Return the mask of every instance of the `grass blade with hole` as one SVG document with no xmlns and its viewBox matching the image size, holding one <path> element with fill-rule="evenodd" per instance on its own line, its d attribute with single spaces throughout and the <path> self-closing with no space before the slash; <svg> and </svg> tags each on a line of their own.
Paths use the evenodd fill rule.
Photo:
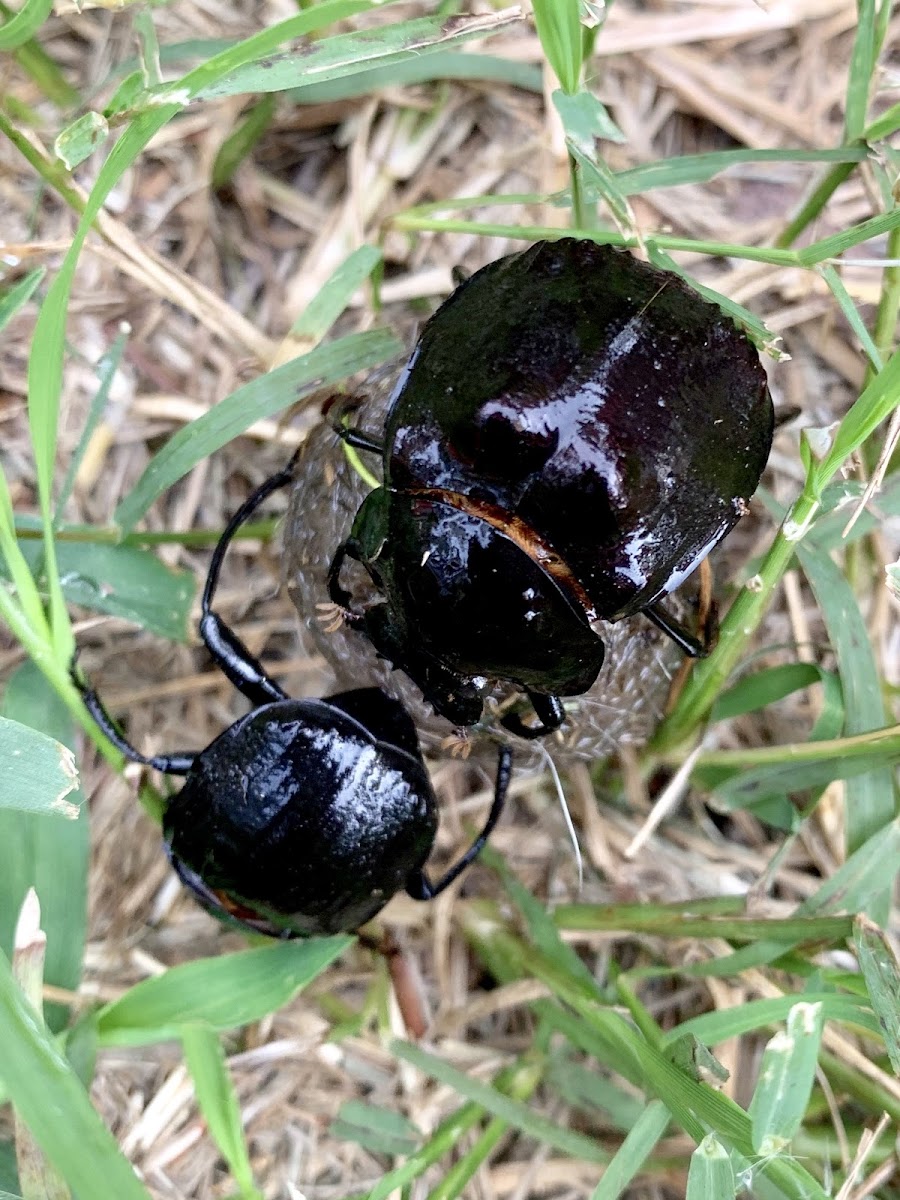
<svg viewBox="0 0 900 1200">
<path fill-rule="evenodd" d="M 43 732 L 6 717 L 0 717 L 0 761 L 4 763 L 0 791 L 0 808 L 72 819 L 77 818 L 79 807 L 71 801 L 71 794 L 78 788 L 78 776 L 72 751 Z"/>
</svg>

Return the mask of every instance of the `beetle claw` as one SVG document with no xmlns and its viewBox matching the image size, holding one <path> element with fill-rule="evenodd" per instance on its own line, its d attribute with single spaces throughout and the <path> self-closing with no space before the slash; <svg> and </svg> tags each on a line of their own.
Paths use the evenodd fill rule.
<svg viewBox="0 0 900 1200">
<path fill-rule="evenodd" d="M 458 728 L 442 739 L 440 745 L 442 750 L 449 750 L 451 757 L 466 760 L 470 755 L 472 743 L 467 730 L 462 728 Z"/>
<path fill-rule="evenodd" d="M 321 602 L 316 604 L 317 613 L 316 618 L 322 625 L 325 632 L 331 634 L 337 632 L 346 625 L 354 624 L 360 618 L 350 610 L 333 602 Z"/>
</svg>

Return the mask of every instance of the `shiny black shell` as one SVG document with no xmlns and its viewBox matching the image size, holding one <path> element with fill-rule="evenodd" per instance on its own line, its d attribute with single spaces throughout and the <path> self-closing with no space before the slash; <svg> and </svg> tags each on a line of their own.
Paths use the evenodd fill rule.
<svg viewBox="0 0 900 1200">
<path fill-rule="evenodd" d="M 487 676 L 545 695 L 577 695 L 591 687 L 604 658 L 594 621 L 618 621 L 647 608 L 680 584 L 743 515 L 767 462 L 775 419 L 764 370 L 752 344 L 736 324 L 674 274 L 657 269 L 620 250 L 569 238 L 539 244 L 490 264 L 462 284 L 427 323 L 390 402 L 383 445 L 384 485 L 365 500 L 353 525 L 347 553 L 363 562 L 386 601 L 364 613 L 364 629 L 377 650 L 414 679 L 438 712 L 460 725 L 477 721 Z"/>
<path fill-rule="evenodd" d="M 579 239 L 543 242 L 486 266 L 458 288 L 427 323 L 389 409 L 385 438 L 385 486 L 395 491 L 436 488 L 491 502 L 535 532 L 557 552 L 589 598 L 588 619 L 617 620 L 640 611 L 676 587 L 737 522 L 759 482 L 772 444 L 773 408 L 757 350 L 733 321 L 672 273 L 661 271 L 623 251 Z"/>
<path fill-rule="evenodd" d="M 261 706 L 236 722 L 198 755 L 181 791 L 172 798 L 164 816 L 164 832 L 173 865 L 185 882 L 210 911 L 270 934 L 315 936 L 355 929 L 373 917 L 420 870 L 431 850 L 437 827 L 436 801 L 421 755 L 412 721 L 401 705 L 378 689 L 366 688 L 316 700 L 287 700 Z"/>
<path fill-rule="evenodd" d="M 364 502 L 354 526 L 375 584 L 389 599 L 389 604 L 368 610 L 369 634 L 378 649 L 417 678 L 426 696 L 437 696 L 441 710 L 460 726 L 475 722 L 483 704 L 475 682 L 480 676 L 509 680 L 523 688 L 562 695 L 577 695 L 587 690 L 596 678 L 604 658 L 604 646 L 564 589 L 499 526 L 428 493 L 392 493 L 378 488 Z M 431 647 L 439 648 L 439 660 L 452 674 L 443 683 L 435 678 L 439 668 L 427 661 Z M 465 711 L 468 685 L 473 694 L 470 711 Z"/>
</svg>

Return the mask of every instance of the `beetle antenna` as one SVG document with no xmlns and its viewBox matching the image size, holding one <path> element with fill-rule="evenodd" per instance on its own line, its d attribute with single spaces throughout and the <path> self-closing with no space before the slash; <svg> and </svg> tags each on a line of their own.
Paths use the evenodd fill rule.
<svg viewBox="0 0 900 1200">
<path fill-rule="evenodd" d="M 584 880 L 583 859 L 576 831 L 574 826 L 557 767 L 550 753 L 543 744 L 537 743 L 536 748 L 540 750 L 550 774 L 553 780 L 567 830 L 574 852 L 578 873 L 578 891 L 582 891 Z"/>
</svg>

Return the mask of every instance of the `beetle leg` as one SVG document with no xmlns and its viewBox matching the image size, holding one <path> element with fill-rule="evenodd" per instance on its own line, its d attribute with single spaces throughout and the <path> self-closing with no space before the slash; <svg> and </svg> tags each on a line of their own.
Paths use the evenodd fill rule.
<svg viewBox="0 0 900 1200">
<path fill-rule="evenodd" d="M 190 752 L 155 756 L 145 756 L 133 747 L 119 731 L 96 692 L 81 674 L 76 665 L 76 658 L 73 658 L 70 668 L 70 677 L 91 717 L 107 738 L 128 760 L 152 767 L 167 774 L 186 775 L 193 765 L 196 755 Z"/>
<path fill-rule="evenodd" d="M 377 455 L 383 457 L 384 449 L 382 443 L 375 438 L 357 429 L 344 426 L 338 426 L 335 431 L 344 443 L 352 448 Z"/>
<path fill-rule="evenodd" d="M 710 646 L 689 632 L 685 627 L 658 604 L 652 604 L 641 611 L 658 628 L 674 641 L 685 654 L 692 658 L 702 658 L 708 655 Z"/>
<path fill-rule="evenodd" d="M 375 454 L 383 457 L 384 449 L 382 442 L 359 429 L 345 424 L 345 419 L 357 406 L 344 405 L 330 412 L 330 424 L 335 434 L 347 445 L 355 449 Z"/>
<path fill-rule="evenodd" d="M 510 780 L 512 760 L 511 750 L 506 745 L 499 748 L 494 797 L 485 825 L 480 833 L 461 859 L 438 880 L 434 882 L 430 881 L 424 870 L 413 874 L 407 882 L 406 891 L 413 899 L 422 900 L 433 899 L 453 883 L 478 855 L 486 843 L 502 813 Z"/>
<path fill-rule="evenodd" d="M 518 712 L 510 712 L 501 719 L 501 725 L 512 733 L 524 739 L 533 739 L 544 736 L 558 729 L 565 719 L 565 711 L 559 697 L 528 691 L 526 693 L 539 720 L 539 725 L 528 725 L 523 722 L 522 717 Z"/>
<path fill-rule="evenodd" d="M 200 636 L 216 664 L 233 685 L 254 704 L 261 705 L 285 699 L 288 695 L 266 672 L 261 663 L 211 608 L 223 560 L 233 536 L 269 495 L 292 482 L 298 454 L 295 454 L 285 468 L 262 483 L 240 507 L 227 524 L 213 552 L 202 598 L 202 613 L 199 625 Z"/>
<path fill-rule="evenodd" d="M 344 563 L 348 557 L 358 562 L 362 561 L 360 548 L 355 540 L 351 538 L 340 544 L 331 561 L 327 575 L 327 590 L 332 603 L 340 609 L 346 621 L 358 621 L 362 619 L 362 614 L 356 613 L 352 608 L 352 598 L 350 593 L 340 585 L 339 578 Z"/>
</svg>

